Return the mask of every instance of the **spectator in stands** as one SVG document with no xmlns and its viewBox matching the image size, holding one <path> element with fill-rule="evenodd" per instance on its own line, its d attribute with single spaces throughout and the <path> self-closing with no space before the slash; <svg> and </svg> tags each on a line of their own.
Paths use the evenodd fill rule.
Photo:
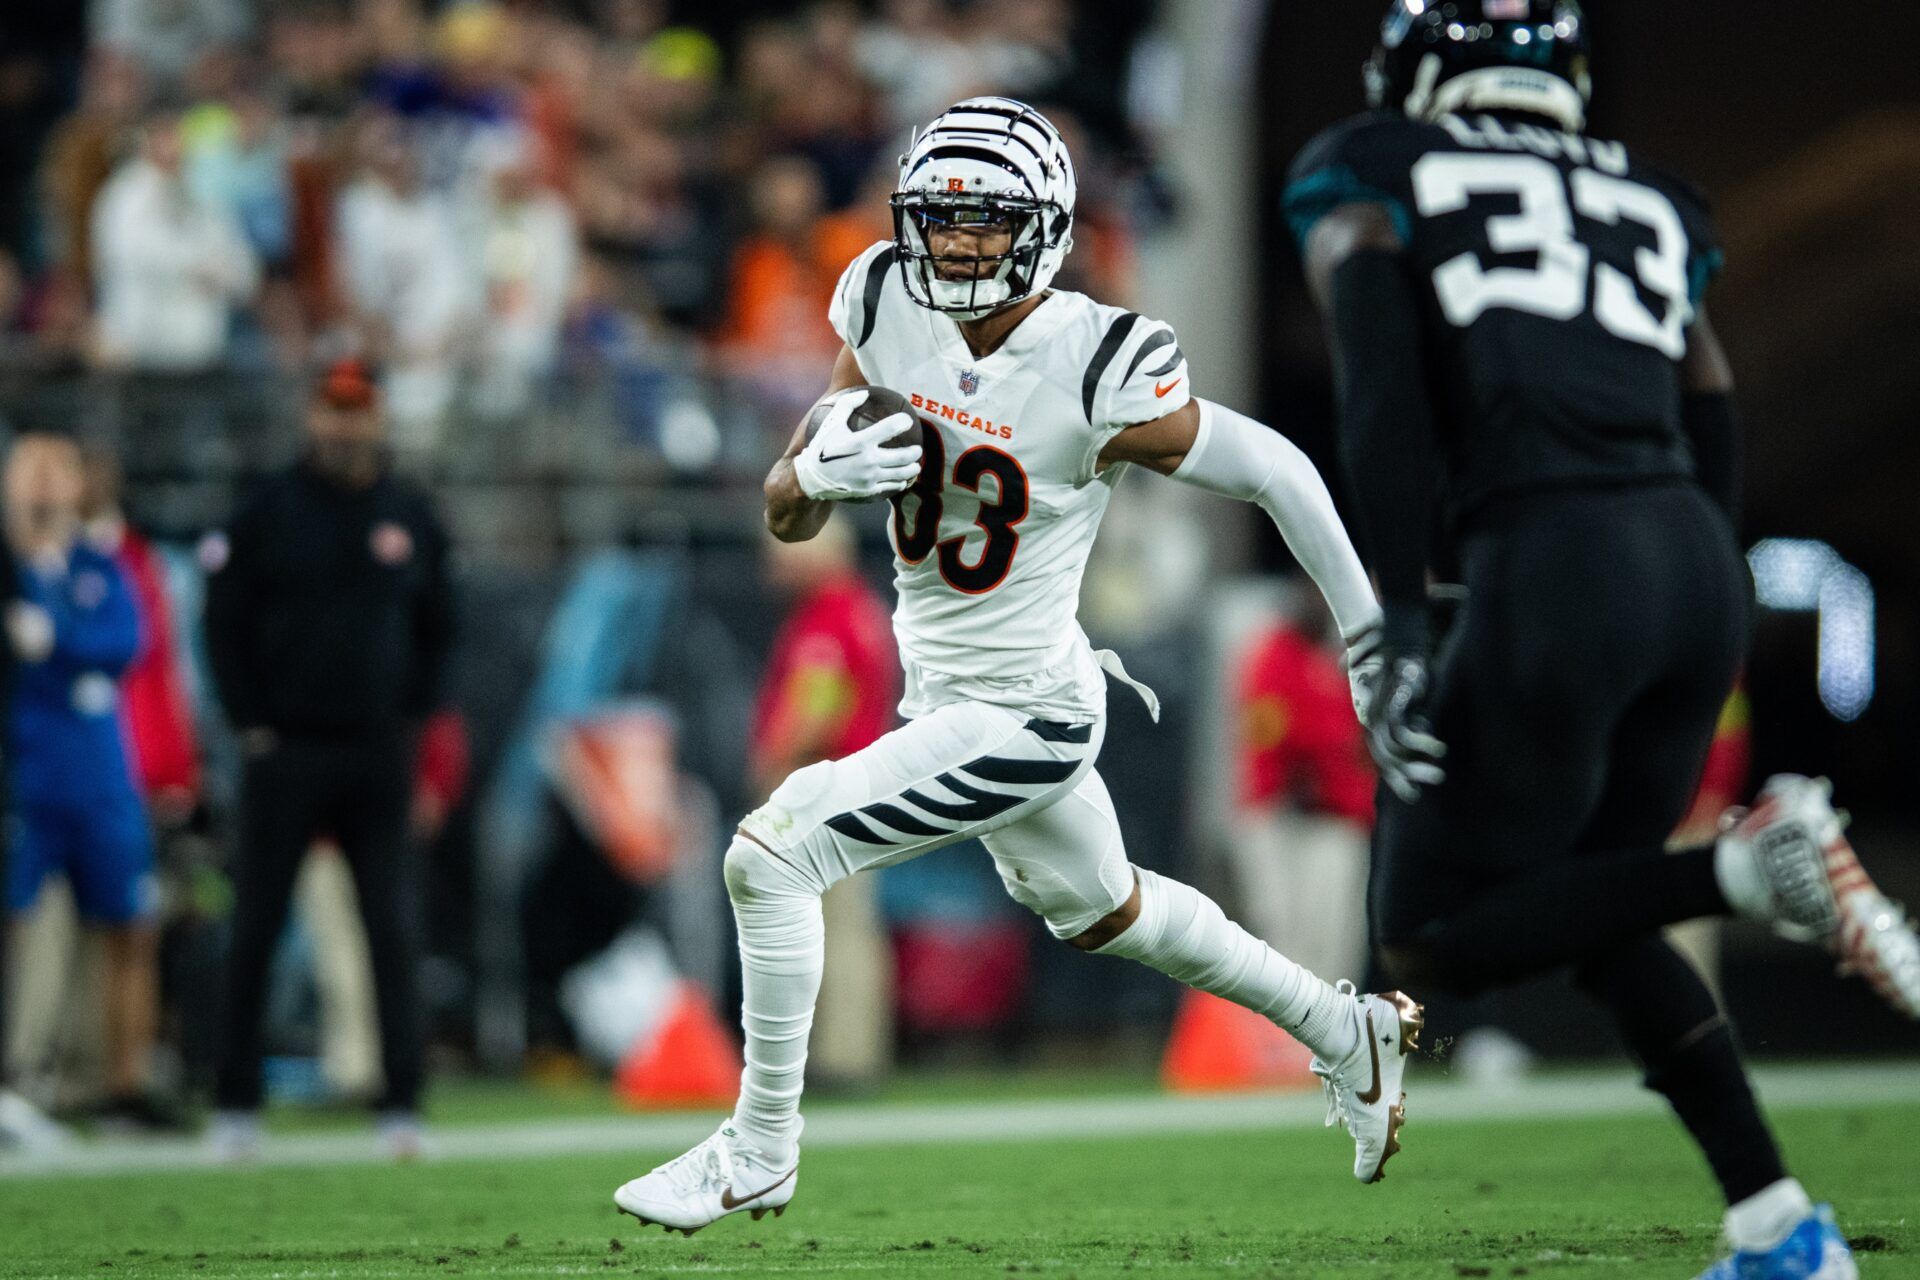
<svg viewBox="0 0 1920 1280">
<path fill-rule="evenodd" d="M 491 192 L 481 211 L 477 249 L 483 294 L 473 402 L 476 413 L 491 419 L 526 413 L 540 382 L 550 374 L 556 361 L 578 263 L 577 234 L 572 214 L 564 202 L 538 183 L 538 159 L 528 139 L 501 140 L 485 163 L 491 174 Z"/>
<path fill-rule="evenodd" d="M 865 747 L 893 726 L 900 682 L 888 606 L 858 574 L 855 536 L 848 521 L 831 522 L 811 541 L 790 543 L 767 540 L 767 576 L 775 589 L 792 598 L 793 605 L 776 638 L 755 710 L 749 762 L 757 795 L 762 797 L 801 767 L 823 760 L 839 759 Z M 823 899 L 828 958 L 814 1020 L 809 1074 L 811 1083 L 863 1088 L 875 1084 L 891 1064 L 893 960 L 876 901 L 876 877 L 852 877 L 836 885 Z"/>
<path fill-rule="evenodd" d="M 7 458 L 4 480 L 8 540 L 19 569 L 20 595 L 6 607 L 6 629 L 18 666 L 8 718 L 7 752 L 14 839 L 8 856 L 7 907 L 17 920 L 33 908 L 45 878 L 64 874 L 80 915 L 100 930 L 103 941 L 109 1097 L 103 1115 L 116 1122 L 142 1127 L 174 1127 L 178 1114 L 151 1092 L 149 1076 L 157 1013 L 157 894 L 151 836 L 119 723 L 119 679 L 138 653 L 141 635 L 137 600 L 115 561 L 82 539 L 83 468 L 77 444 L 63 437 L 28 435 L 18 438 Z"/>
<path fill-rule="evenodd" d="M 227 989 L 227 1038 L 217 1083 L 216 1150 L 239 1159 L 257 1149 L 261 1095 L 261 1027 L 267 967 L 286 917 L 295 878 L 315 836 L 331 835 L 353 873 L 376 982 L 385 1092 L 378 1104 L 383 1135 L 396 1158 L 420 1153 L 419 1097 L 423 1073 L 418 973 L 424 944 L 420 853 L 409 837 L 415 735 L 422 721 L 438 709 L 453 620 L 446 534 L 423 494 L 388 473 L 377 390 L 364 367 L 343 360 L 317 386 L 307 413 L 307 450 L 302 460 L 241 508 L 226 533 L 209 538 L 201 552 L 209 577 L 205 635 L 220 702 L 246 750 L 235 870 L 235 910 Z"/>
<path fill-rule="evenodd" d="M 187 822 L 198 802 L 200 790 L 200 754 L 191 701 L 187 692 L 174 609 L 167 585 L 167 565 L 157 549 L 130 525 L 121 506 L 122 475 L 118 459 L 102 448 L 84 450 L 85 486 L 82 510 L 86 543 L 114 560 L 132 589 L 141 623 L 142 642 L 138 653 L 121 678 L 121 712 L 137 784 L 158 827 L 171 830 Z"/>
<path fill-rule="evenodd" d="M 847 263 L 873 242 L 861 225 L 824 217 L 824 193 L 816 168 L 806 159 L 786 155 L 763 163 L 749 183 L 756 230 L 735 250 L 726 318 L 716 340 L 725 367 L 748 383 L 775 417 L 796 415 L 807 407 L 820 370 L 829 366 L 841 342 L 826 318 L 833 290 Z"/>
<path fill-rule="evenodd" d="M 257 259 L 238 226 L 226 212 L 201 200 L 185 181 L 183 144 L 178 116 L 163 113 L 150 118 L 144 128 L 139 156 L 118 169 L 98 196 L 93 212 L 92 231 L 98 299 L 98 356 L 109 366 L 168 373 L 193 372 L 214 366 L 226 352 L 235 308 L 251 298 L 258 282 Z"/>
<path fill-rule="evenodd" d="M 56 271 L 85 283 L 93 280 L 92 221 L 98 195 L 114 172 L 116 153 L 125 135 L 138 122 L 146 84 L 138 64 L 126 56 L 98 49 L 90 56 L 82 76 L 78 107 L 57 125 L 47 140 L 41 166 L 42 231 L 46 239 L 45 256 Z"/>
<path fill-rule="evenodd" d="M 902 130 L 931 118 L 959 99 L 981 92 L 1022 94 L 1048 77 L 1053 63 L 1043 51 L 1004 36 L 993 21 L 982 21 L 981 11 L 960 16 L 943 0 L 884 0 L 879 18 L 859 38 L 857 54 L 862 71 L 884 92 L 889 123 Z"/>
<path fill-rule="evenodd" d="M 67 1130 L 43 1114 L 39 1108 L 12 1087 L 12 1075 L 5 1048 L 10 1042 L 10 1025 L 7 1018 L 7 998 L 12 988 L 11 964 L 13 947 L 0 937 L 0 1153 L 11 1151 L 37 1152 L 58 1149 L 68 1141 Z M 10 546 L 0 543 L 0 611 L 10 612 L 19 595 L 19 577 Z M 10 702 L 15 660 L 11 641 L 0 643 L 0 697 Z M 0 822 L 0 883 L 11 884 L 8 874 L 8 824 Z M 0 795 L 0 807 L 10 814 L 12 805 Z M 0 789 L 4 789 L 4 775 L 0 775 Z"/>
<path fill-rule="evenodd" d="M 204 205 L 221 210 L 241 231 L 258 260 L 270 271 L 284 267 L 290 251 L 292 230 L 286 130 L 275 98 L 258 86 L 248 85 L 219 100 L 198 104 L 183 117 L 182 126 L 187 158 L 186 170 L 189 187 Z"/>
<path fill-rule="evenodd" d="M 339 200 L 337 242 L 342 290 L 352 311 L 363 351 L 385 362 L 383 397 L 399 451 L 417 453 L 430 451 L 438 442 L 441 423 L 455 393 L 457 361 L 473 312 L 471 278 L 461 254 L 458 224 L 447 198 L 423 184 L 407 128 L 395 116 L 381 115 L 366 122 L 358 139 L 363 173 Z"/>
<path fill-rule="evenodd" d="M 252 6 L 244 0 L 95 0 L 90 6 L 94 44 L 138 61 L 152 78 L 163 85 L 180 86 L 211 50 L 237 43 L 249 32 Z"/>
<path fill-rule="evenodd" d="M 408 48 L 392 45 L 380 50 L 366 89 L 372 101 L 411 125 L 422 182 L 449 195 L 470 185 L 476 160 L 493 135 L 513 132 L 522 121 L 520 90 L 510 74 L 516 33 L 513 17 L 500 5 L 480 2 L 447 6 L 434 21 L 429 38 Z"/>
</svg>

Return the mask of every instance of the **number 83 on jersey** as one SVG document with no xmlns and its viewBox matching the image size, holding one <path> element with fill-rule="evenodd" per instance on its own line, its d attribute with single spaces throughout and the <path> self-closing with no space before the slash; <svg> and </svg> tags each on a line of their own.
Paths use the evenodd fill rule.
<svg viewBox="0 0 1920 1280">
<path fill-rule="evenodd" d="M 1020 541 L 1019 526 L 1029 511 L 1029 482 L 1024 469 L 1014 456 L 994 446 L 976 445 L 957 455 L 949 473 L 947 447 L 937 426 L 924 432 L 920 475 L 909 489 L 892 496 L 891 530 L 896 552 L 904 562 L 915 566 L 934 554 L 942 579 L 956 590 L 971 595 L 983 594 L 1002 584 L 1010 570 Z M 939 534 L 950 486 L 979 499 L 972 526 L 943 538 Z"/>
</svg>

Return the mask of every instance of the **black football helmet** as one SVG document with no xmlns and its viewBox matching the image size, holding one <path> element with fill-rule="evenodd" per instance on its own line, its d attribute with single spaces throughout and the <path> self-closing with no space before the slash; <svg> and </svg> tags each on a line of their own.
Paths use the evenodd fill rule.
<svg viewBox="0 0 1920 1280">
<path fill-rule="evenodd" d="M 1395 0 L 1383 21 L 1380 41 L 1363 72 L 1370 105 L 1398 110 L 1415 119 L 1433 119 L 1445 114 L 1479 110 L 1511 110 L 1542 116 L 1575 133 L 1583 129 L 1590 90 L 1585 17 L 1576 0 Z"/>
</svg>

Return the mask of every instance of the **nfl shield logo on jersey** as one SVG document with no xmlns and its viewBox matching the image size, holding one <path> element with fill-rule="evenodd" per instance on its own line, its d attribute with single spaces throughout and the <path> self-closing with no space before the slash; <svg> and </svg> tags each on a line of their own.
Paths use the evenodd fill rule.
<svg viewBox="0 0 1920 1280">
<path fill-rule="evenodd" d="M 968 397 L 975 394 L 979 387 L 979 376 L 977 371 L 973 369 L 966 369 L 959 372 L 958 377 L 958 385 L 961 392 Z"/>
</svg>

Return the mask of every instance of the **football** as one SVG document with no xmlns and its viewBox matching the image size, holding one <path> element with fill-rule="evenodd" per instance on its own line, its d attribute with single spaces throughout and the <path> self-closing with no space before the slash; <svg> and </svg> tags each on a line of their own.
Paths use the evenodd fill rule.
<svg viewBox="0 0 1920 1280">
<path fill-rule="evenodd" d="M 889 448 L 923 444 L 922 425 L 905 396 L 884 387 L 859 385 L 825 396 L 810 410 L 806 423 L 806 437 L 809 442 L 814 438 L 836 399 L 847 392 L 865 390 L 869 393 L 867 399 L 854 410 L 849 424 L 855 429 L 866 427 L 896 413 L 907 413 L 912 420 L 907 428 L 886 442 Z"/>
<path fill-rule="evenodd" d="M 905 397 L 887 388 L 862 384 L 823 397 L 810 411 L 806 420 L 806 440 L 812 441 L 839 395 L 856 390 L 865 390 L 870 394 L 851 414 L 850 425 L 857 430 L 897 413 L 908 413 L 911 423 L 902 431 L 885 442 L 889 448 L 923 444 L 923 430 L 920 420 Z"/>
</svg>

